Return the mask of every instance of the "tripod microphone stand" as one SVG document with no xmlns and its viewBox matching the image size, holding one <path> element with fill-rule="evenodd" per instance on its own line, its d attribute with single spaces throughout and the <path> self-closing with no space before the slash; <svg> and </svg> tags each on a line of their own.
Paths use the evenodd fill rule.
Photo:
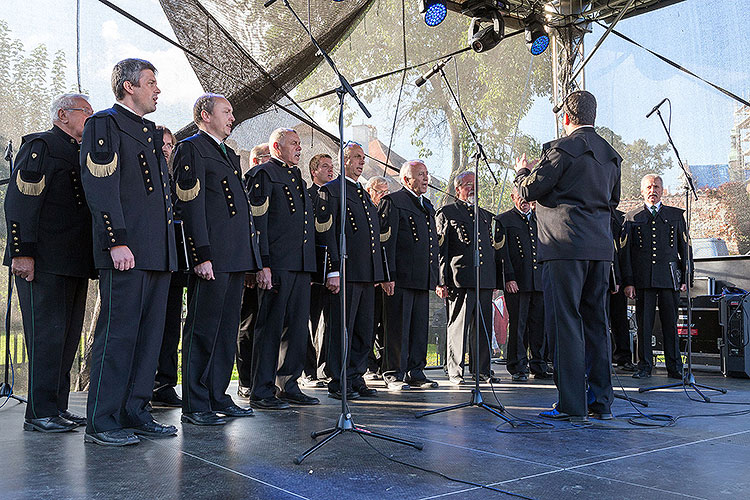
<svg viewBox="0 0 750 500">
<path fill-rule="evenodd" d="M 12 305 L 13 275 L 9 266 L 8 274 L 7 303 L 5 321 L 5 351 L 4 380 L 0 387 L 0 398 L 12 398 L 22 403 L 27 403 L 26 399 L 13 394 L 13 384 L 9 383 L 10 369 L 10 348 L 11 315 Z M 12 141 L 9 141 L 4 157 L 9 164 L 9 178 L 13 173 L 13 150 Z M 0 184 L 7 183 L 9 179 L 1 182 L 0 180 Z"/>
<path fill-rule="evenodd" d="M 687 256 L 683 256 L 687 263 L 685 272 L 686 294 L 687 303 L 686 307 L 687 323 L 687 369 L 683 374 L 683 380 L 678 383 L 643 388 L 639 388 L 639 393 L 659 389 L 681 387 L 693 389 L 705 402 L 710 402 L 710 398 L 703 394 L 700 389 L 711 390 L 726 394 L 728 390 L 721 388 L 716 388 L 696 383 L 692 370 L 692 303 L 691 294 L 692 268 L 692 253 L 690 249 L 691 236 L 690 238 L 691 192 L 697 201 L 698 197 L 691 176 L 687 171 L 682 162 L 676 147 L 673 142 L 670 131 L 665 123 L 659 108 L 668 99 L 664 99 L 648 116 L 655 111 L 659 118 L 685 178 L 686 228 L 686 240 Z"/>
<path fill-rule="evenodd" d="M 478 150 L 474 154 L 474 199 L 473 203 L 474 213 L 474 257 L 475 285 L 474 289 L 475 299 L 474 317 L 475 321 L 475 342 L 473 359 L 475 384 L 470 400 L 459 404 L 427 411 L 415 413 L 416 418 L 467 407 L 478 407 L 486 410 L 514 426 L 514 422 L 504 414 L 505 408 L 501 405 L 497 405 L 485 402 L 479 387 L 480 374 L 479 359 L 480 334 L 483 330 L 479 327 L 482 321 L 480 298 L 480 259 L 479 244 L 480 228 L 479 223 L 480 211 L 478 203 L 479 158 L 483 159 L 497 185 L 497 180 L 489 166 L 487 158 L 481 145 L 465 115 L 441 65 L 436 65 L 456 104 L 463 122 L 470 134 Z"/>
<path fill-rule="evenodd" d="M 288 0 L 282 0 L 284 4 L 303 28 L 316 48 L 337 76 L 341 85 L 335 91 L 339 99 L 339 112 L 338 119 L 339 137 L 340 183 L 341 187 L 340 198 L 340 282 L 339 297 L 341 309 L 340 317 L 341 355 L 342 368 L 340 377 L 341 403 L 341 412 L 335 426 L 310 433 L 313 439 L 322 436 L 327 436 L 322 440 L 316 443 L 294 459 L 294 464 L 301 464 L 303 460 L 339 435 L 345 432 L 350 432 L 393 442 L 413 447 L 419 450 L 423 448 L 422 443 L 411 441 L 370 430 L 355 424 L 348 406 L 347 393 L 347 353 L 348 349 L 347 322 L 346 279 L 346 261 L 347 257 L 346 236 L 346 190 L 347 186 L 344 171 L 344 101 L 346 94 L 351 95 L 366 116 L 371 119 L 371 114 L 358 97 L 352 87 L 346 79 L 339 71 L 331 58 L 319 44 L 310 31 L 291 6 Z M 272 4 L 275 0 L 269 0 L 265 6 Z"/>
</svg>

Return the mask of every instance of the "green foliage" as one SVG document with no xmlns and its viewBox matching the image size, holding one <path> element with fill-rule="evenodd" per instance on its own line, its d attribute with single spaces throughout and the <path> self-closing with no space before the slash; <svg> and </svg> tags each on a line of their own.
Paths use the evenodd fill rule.
<svg viewBox="0 0 750 500">
<path fill-rule="evenodd" d="M 645 139 L 638 139 L 629 144 L 624 143 L 622 137 L 606 127 L 596 127 L 597 132 L 611 144 L 623 157 L 622 167 L 621 194 L 622 199 L 640 198 L 640 182 L 643 176 L 649 173 L 663 174 L 665 170 L 669 169 L 672 165 L 669 155 L 669 149 L 667 144 L 650 145 Z"/>
</svg>

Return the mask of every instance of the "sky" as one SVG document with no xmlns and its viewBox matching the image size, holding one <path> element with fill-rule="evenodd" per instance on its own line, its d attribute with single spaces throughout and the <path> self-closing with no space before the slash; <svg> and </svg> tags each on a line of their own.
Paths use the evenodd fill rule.
<svg viewBox="0 0 750 500">
<path fill-rule="evenodd" d="M 734 101 L 715 90 L 667 65 L 653 56 L 612 34 L 605 41 L 586 68 L 586 87 L 597 96 L 599 107 L 597 124 L 611 128 L 628 142 L 642 137 L 653 144 L 665 142 L 665 135 L 656 115 L 647 120 L 644 115 L 665 96 L 672 101 L 671 132 L 683 160 L 690 164 L 726 164 L 729 152 L 729 133 L 733 123 Z M 750 13 L 736 0 L 687 0 L 676 5 L 620 22 L 617 29 L 645 46 L 670 58 L 709 80 L 747 99 L 750 94 L 750 52 L 734 40 L 744 40 L 744 29 L 750 22 Z M 95 0 L 81 0 L 82 22 L 81 50 L 82 84 L 90 93 L 94 109 L 109 107 L 113 102 L 109 81 L 112 66 L 120 59 L 134 56 L 151 60 L 159 70 L 159 85 L 162 91 L 157 111 L 148 118 L 176 130 L 190 122 L 192 103 L 203 90 L 181 52 Z M 12 37 L 22 40 L 27 51 L 43 42 L 51 52 L 64 49 L 69 62 L 70 85 L 75 82 L 75 26 L 76 0 L 4 0 L 0 18 L 8 23 Z M 520 130 L 543 142 L 554 139 L 554 120 L 548 98 L 539 98 L 520 124 Z M 116 4 L 174 39 L 174 35 L 157 0 L 113 0 Z M 410 129 L 406 126 L 394 136 L 394 150 L 406 157 L 417 157 L 418 151 L 410 142 Z M 450 169 L 449 155 L 439 143 L 431 146 L 437 153 L 430 159 L 435 173 L 446 177 Z M 377 113 L 371 122 L 358 117 L 353 123 L 370 123 L 378 127 L 381 141 L 388 143 L 392 117 Z M 587 35 L 586 47 L 589 51 L 604 31 L 595 25 L 591 34 Z M 665 177 L 667 186 L 676 186 L 679 176 L 674 170 Z M 333 132 L 336 127 L 320 116 L 315 118 Z M 664 116 L 668 119 L 668 109 L 665 105 Z"/>
</svg>

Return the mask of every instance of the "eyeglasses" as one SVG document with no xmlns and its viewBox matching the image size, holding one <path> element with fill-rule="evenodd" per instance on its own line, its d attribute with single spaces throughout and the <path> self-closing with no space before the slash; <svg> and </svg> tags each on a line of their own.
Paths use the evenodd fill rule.
<svg viewBox="0 0 750 500">
<path fill-rule="evenodd" d="M 165 142 L 163 146 L 169 149 L 172 149 L 176 146 L 170 142 Z"/>
<path fill-rule="evenodd" d="M 380 190 L 375 188 L 371 188 L 375 193 L 380 194 L 387 194 L 389 193 L 389 189 L 387 188 Z"/>
<path fill-rule="evenodd" d="M 86 116 L 90 116 L 93 114 L 93 110 L 89 108 L 62 108 L 66 111 L 79 111 L 83 112 Z"/>
</svg>

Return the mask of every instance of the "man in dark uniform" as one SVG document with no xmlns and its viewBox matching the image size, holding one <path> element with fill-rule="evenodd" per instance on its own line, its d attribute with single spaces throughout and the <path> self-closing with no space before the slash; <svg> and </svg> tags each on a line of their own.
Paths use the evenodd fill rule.
<svg viewBox="0 0 750 500">
<path fill-rule="evenodd" d="M 638 369 L 633 378 L 649 378 L 653 367 L 652 332 L 657 302 L 661 321 L 666 367 L 669 378 L 681 379 L 683 369 L 676 326 L 678 317 L 679 291 L 686 291 L 686 273 L 689 250 L 683 209 L 663 205 L 661 201 L 663 186 L 661 176 L 649 173 L 641 180 L 641 191 L 645 204 L 627 213 L 621 240 L 623 251 L 623 281 L 626 297 L 636 300 L 636 319 L 638 331 Z"/>
<path fill-rule="evenodd" d="M 429 179 L 428 167 L 422 162 L 417 160 L 404 162 L 399 176 L 404 187 L 396 192 L 383 197 L 379 205 L 381 240 L 385 250 L 391 281 L 383 285 L 390 294 L 385 298 L 385 353 L 382 366 L 383 378 L 389 390 L 402 390 L 405 383 L 411 388 L 436 388 L 438 383 L 426 377 L 425 372 L 429 324 L 429 294 L 438 284 L 438 256 L 439 252 L 434 207 L 424 195 L 427 191 Z"/>
<path fill-rule="evenodd" d="M 243 417 L 252 415 L 252 409 L 238 407 L 226 393 L 231 377 L 235 354 L 245 273 L 260 269 L 259 253 L 248 202 L 242 181 L 239 156 L 223 142 L 229 136 L 234 120 L 231 103 L 221 95 L 208 93 L 198 97 L 193 109 L 193 118 L 200 132 L 179 143 L 175 153 L 175 191 L 177 199 L 175 208 L 183 220 L 189 255 L 194 272 L 188 279 L 188 308 L 183 345 L 182 380 L 183 388 L 182 421 L 199 425 L 219 425 L 226 422 L 222 417 Z"/>
<path fill-rule="evenodd" d="M 515 207 L 496 217 L 496 238 L 499 242 L 503 261 L 505 301 L 508 309 L 509 323 L 506 366 L 514 381 L 523 382 L 528 380 L 529 370 L 536 378 L 545 379 L 551 378 L 544 356 L 545 342 L 543 292 L 541 274 L 542 265 L 537 260 L 537 243 L 538 233 L 536 216 L 529 202 L 520 196 L 515 185 L 510 195 Z"/>
<path fill-rule="evenodd" d="M 382 379 L 382 364 L 384 353 L 384 325 L 385 319 L 384 310 L 385 292 L 382 287 L 376 287 L 375 294 L 373 346 L 373 350 L 368 352 L 367 370 L 363 377 L 366 380 L 378 380 Z M 370 196 L 374 205 L 379 206 L 380 201 L 385 195 L 389 194 L 389 189 L 388 178 L 381 176 L 371 176 L 365 185 L 365 189 Z"/>
<path fill-rule="evenodd" d="M 101 308 L 95 332 L 91 356 L 91 384 L 88 392 L 86 442 L 117 446 L 139 443 L 136 433 L 154 438 L 176 434 L 176 427 L 155 422 L 146 408 L 152 394 L 154 379 L 163 333 L 165 311 L 171 271 L 176 270 L 177 264 L 167 166 L 162 151 L 162 133 L 143 115 L 155 111 L 159 92 L 153 64 L 139 59 L 126 59 L 116 64 L 112 74 L 112 88 L 118 102 L 111 108 L 97 113 L 87 120 L 82 139 L 80 157 L 83 185 L 94 225 L 93 237 L 94 260 L 99 272 Z"/>
<path fill-rule="evenodd" d="M 476 281 L 474 265 L 474 211 L 475 175 L 469 171 L 456 175 L 454 182 L 457 200 L 441 208 L 436 215 L 437 232 L 439 237 L 439 286 L 435 289 L 438 296 L 448 301 L 447 351 L 446 366 L 450 384 L 464 385 L 463 372 L 466 344 L 468 340 L 470 356 L 470 370 L 474 370 L 474 356 L 478 356 L 480 381 L 499 382 L 490 369 L 490 351 L 493 321 L 492 294 L 501 278 L 502 265 L 499 244 L 491 234 L 492 214 L 480 208 L 479 228 L 480 286 L 479 312 L 477 308 L 475 291 Z M 476 337 L 476 321 L 474 316 L 480 312 L 479 353 L 475 353 Z"/>
<path fill-rule="evenodd" d="M 537 201 L 539 261 L 544 262 L 543 281 L 547 327 L 554 337 L 554 373 L 559 395 L 559 405 L 542 416 L 580 422 L 588 419 L 589 412 L 600 418 L 611 418 L 610 406 L 613 398 L 611 382 L 611 352 L 606 311 L 610 268 L 614 255 L 610 217 L 620 200 L 620 155 L 595 132 L 596 101 L 593 95 L 585 91 L 576 91 L 565 97 L 563 122 L 567 137 L 544 144 L 541 162 L 531 171 L 524 156 L 516 161 L 516 183 L 520 194 L 525 200 Z M 587 404 L 587 381 L 592 401 Z"/>
<path fill-rule="evenodd" d="M 622 268 L 621 263 L 622 257 L 621 236 L 624 223 L 625 213 L 619 210 L 615 210 L 612 219 L 612 227 L 615 252 L 614 267 L 615 271 L 617 290 L 610 293 L 609 302 L 609 315 L 610 329 L 613 345 L 612 362 L 624 371 L 632 372 L 636 371 L 636 367 L 633 363 L 630 341 L 630 324 L 627 312 L 627 301 L 622 284 Z"/>
<path fill-rule="evenodd" d="M 310 307 L 310 334 L 307 345 L 302 384 L 308 387 L 324 387 L 325 383 L 318 379 L 318 372 L 325 369 L 327 347 L 327 337 L 324 333 L 329 322 L 328 318 L 330 311 L 329 305 L 331 296 L 324 284 L 320 283 L 313 283 L 311 288 Z M 315 206 L 318 202 L 318 193 L 322 186 L 331 181 L 334 175 L 333 161 L 330 155 L 321 153 L 313 156 L 309 163 L 309 167 L 312 183 L 307 191 Z M 320 352 L 315 348 L 320 344 Z"/>
<path fill-rule="evenodd" d="M 258 290 L 256 286 L 255 273 L 247 273 L 245 277 L 237 343 L 236 364 L 239 377 L 239 381 L 237 395 L 246 399 L 250 397 L 252 382 L 252 362 L 253 336 L 258 309 Z M 253 147 L 250 153 L 250 168 L 266 162 L 271 158 L 267 142 Z M 245 174 L 243 182 L 246 194 L 248 190 L 249 170 Z"/>
<path fill-rule="evenodd" d="M 380 227 L 376 208 L 363 186 L 358 181 L 364 166 L 364 152 L 361 146 L 355 143 L 348 143 L 344 150 L 343 174 L 321 188 L 319 210 L 334 212 L 333 223 L 336 241 L 333 246 L 338 249 L 342 214 L 340 210 L 342 177 L 344 177 L 347 208 L 346 219 L 347 264 L 346 273 L 347 341 L 347 397 L 373 397 L 378 391 L 367 386 L 363 377 L 366 370 L 368 352 L 373 348 L 374 303 L 375 284 L 384 281 L 382 250 L 380 242 Z M 331 299 L 331 327 L 329 331 L 329 349 L 327 355 L 327 374 L 331 379 L 328 385 L 329 397 L 340 399 L 342 395 L 341 386 L 342 356 L 341 319 L 341 301 L 338 296 Z M 337 260 L 339 253 L 335 252 L 334 270 L 338 270 Z"/>
<path fill-rule="evenodd" d="M 49 131 L 28 135 L 23 138 L 5 200 L 5 218 L 9 234 L 4 261 L 14 275 L 22 314 L 29 364 L 28 403 L 26 407 L 24 429 L 46 432 L 64 432 L 85 424 L 85 419 L 68 411 L 70 372 L 79 343 L 84 316 L 88 283 L 88 278 L 95 276 L 91 248 L 91 215 L 86 203 L 80 181 L 79 146 L 86 118 L 94 112 L 83 94 L 64 94 L 54 100 L 51 107 L 53 128 Z"/>
<path fill-rule="evenodd" d="M 250 398 L 251 406 L 262 409 L 287 409 L 290 403 L 305 405 L 319 404 L 319 399 L 302 394 L 297 382 L 303 370 L 305 351 L 309 334 L 308 323 L 309 315 L 311 274 L 315 269 L 315 232 L 314 209 L 298 167 L 301 148 L 298 134 L 292 129 L 277 129 L 269 137 L 271 160 L 250 170 L 249 195 L 260 248 L 262 270 L 257 273 L 257 285 L 259 289 L 259 308 L 254 335 L 253 356 L 253 383 Z"/>
</svg>

